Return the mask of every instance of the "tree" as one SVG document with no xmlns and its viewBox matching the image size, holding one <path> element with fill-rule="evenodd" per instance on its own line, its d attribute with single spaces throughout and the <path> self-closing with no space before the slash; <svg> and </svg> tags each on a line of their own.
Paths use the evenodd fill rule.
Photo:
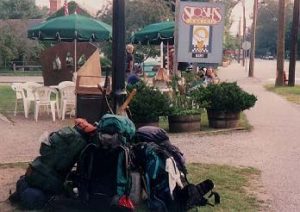
<svg viewBox="0 0 300 212">
<path fill-rule="evenodd" d="M 278 20 L 278 28 L 277 47 L 277 75 L 275 83 L 275 86 L 283 86 L 284 84 L 284 67 L 285 41 L 284 35 L 285 37 L 285 6 L 286 8 L 285 0 L 279 0 Z"/>
<path fill-rule="evenodd" d="M 290 45 L 291 46 L 290 56 L 289 72 L 288 85 L 290 86 L 294 86 L 295 84 L 295 72 L 297 48 L 298 31 L 299 19 L 299 12 L 300 0 L 294 0 L 293 18 L 291 34 L 292 37 Z"/>
<path fill-rule="evenodd" d="M 271 0 L 264 0 L 264 3 L 259 3 L 258 14 L 256 33 L 257 37 L 256 42 L 256 55 L 262 56 L 266 54 L 270 54 L 275 55 L 277 54 L 277 38 L 278 26 L 277 28 L 278 20 L 278 2 Z M 290 44 L 291 40 L 290 35 L 292 16 L 292 4 L 288 2 L 286 8 L 286 25 L 285 32 L 286 36 L 285 42 Z M 286 48 L 287 52 L 289 50 L 290 46 L 287 45 Z"/>
<path fill-rule="evenodd" d="M 4 65 L 9 61 L 17 59 L 18 60 L 36 60 L 43 48 L 43 45 L 40 45 L 37 41 L 33 41 L 26 38 L 26 36 L 22 33 L 26 32 L 27 24 L 24 20 L 23 22 L 16 20 L 8 20 L 1 24 L 0 31 L 0 56 Z"/>
<path fill-rule="evenodd" d="M 16 37 L 10 35 L 12 35 L 11 29 L 8 27 L 2 27 L 0 30 L 0 35 L 1 33 L 0 40 L 0 53 L 1 63 L 4 63 L 6 66 L 7 61 L 9 61 L 17 57 L 18 52 L 17 49 L 17 44 Z"/>
<path fill-rule="evenodd" d="M 35 1 L 33 0 L 0 0 L 0 19 L 19 19 L 32 18 L 32 19 L 45 17 L 47 13 L 46 8 L 40 9 L 35 5 Z"/>
<path fill-rule="evenodd" d="M 125 8 L 125 21 L 126 39 L 129 43 L 130 36 L 141 28 L 149 24 L 167 20 L 173 20 L 174 15 L 168 6 L 166 2 L 159 0 L 151 0 L 153 1 L 145 0 L 125 0 L 126 5 Z M 111 24 L 112 22 L 112 3 L 110 2 L 102 8 L 97 14 L 97 18 L 106 23 Z M 148 53 L 150 52 L 153 57 L 157 51 L 155 51 L 153 46 L 150 47 L 150 51 L 148 46 L 138 46 L 138 51 L 146 52 Z M 102 52 L 104 52 L 107 57 L 111 59 L 111 46 L 100 44 Z"/>
</svg>

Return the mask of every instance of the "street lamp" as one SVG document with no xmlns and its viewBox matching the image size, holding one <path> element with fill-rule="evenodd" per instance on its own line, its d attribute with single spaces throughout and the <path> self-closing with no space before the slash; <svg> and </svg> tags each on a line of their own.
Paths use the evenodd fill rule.
<svg viewBox="0 0 300 212">
<path fill-rule="evenodd" d="M 115 113 L 120 105 L 121 105 L 124 99 L 125 89 L 125 0 L 113 0 L 113 27 L 112 50 L 113 48 L 112 57 L 112 90 L 114 99 L 113 104 L 113 109 Z"/>
</svg>

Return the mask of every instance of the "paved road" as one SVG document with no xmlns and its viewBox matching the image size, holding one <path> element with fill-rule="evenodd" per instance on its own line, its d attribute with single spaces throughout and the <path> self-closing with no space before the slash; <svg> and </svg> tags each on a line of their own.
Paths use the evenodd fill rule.
<svg viewBox="0 0 300 212">
<path fill-rule="evenodd" d="M 221 68 L 219 75 L 222 80 L 232 81 L 236 81 L 246 90 L 257 95 L 258 99 L 257 103 L 254 108 L 246 112 L 248 118 L 250 122 L 254 127 L 253 131 L 248 133 L 242 133 L 186 139 L 186 141 L 182 141 L 183 138 L 177 136 L 173 140 L 186 154 L 189 161 L 248 166 L 252 166 L 262 170 L 262 179 L 264 187 L 271 198 L 271 206 L 270 211 L 300 211 L 300 171 L 299 167 L 300 155 L 300 107 L 288 102 L 283 98 L 264 89 L 263 85 L 267 83 L 274 83 L 276 61 L 267 61 L 257 60 L 255 68 L 255 78 L 248 78 L 247 74 L 239 64 L 233 64 L 226 68 Z M 299 76 L 299 63 L 298 66 L 298 72 L 296 76 Z"/>
</svg>

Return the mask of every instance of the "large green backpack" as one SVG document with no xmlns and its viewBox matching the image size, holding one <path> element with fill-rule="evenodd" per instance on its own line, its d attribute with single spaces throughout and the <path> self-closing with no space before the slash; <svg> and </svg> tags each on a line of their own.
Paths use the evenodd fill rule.
<svg viewBox="0 0 300 212">
<path fill-rule="evenodd" d="M 35 159 L 30 165 L 26 173 L 26 180 L 31 186 L 36 187 L 48 192 L 53 193 L 60 193 L 63 188 L 63 184 L 66 177 L 71 170 L 74 165 L 77 161 L 81 152 L 87 144 L 86 140 L 75 128 L 71 127 L 66 127 L 52 133 L 41 143 L 40 150 L 40 156 Z"/>
<path fill-rule="evenodd" d="M 82 200 L 90 203 L 103 201 L 109 205 L 117 205 L 119 200 L 130 195 L 131 185 L 130 160 L 129 156 L 130 154 L 130 145 L 135 133 L 135 126 L 131 120 L 126 117 L 120 116 L 118 115 L 106 114 L 101 119 L 97 125 L 97 135 L 92 143 L 88 144 L 81 153 L 80 156 L 75 174 L 75 179 L 73 183 L 78 189 L 79 196 Z"/>
</svg>

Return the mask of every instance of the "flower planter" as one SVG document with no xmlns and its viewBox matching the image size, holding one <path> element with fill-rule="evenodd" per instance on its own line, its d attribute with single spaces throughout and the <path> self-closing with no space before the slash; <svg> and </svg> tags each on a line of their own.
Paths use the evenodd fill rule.
<svg viewBox="0 0 300 212">
<path fill-rule="evenodd" d="M 209 123 L 209 127 L 214 128 L 233 128 L 237 127 L 240 117 L 240 112 L 232 113 L 228 113 L 216 111 L 209 111 L 209 110 L 207 111 Z"/>
<path fill-rule="evenodd" d="M 194 115 L 182 115 L 168 116 L 169 130 L 171 132 L 184 132 L 199 131 L 200 129 L 200 122 L 201 118 L 200 114 L 196 114 Z"/>
</svg>

